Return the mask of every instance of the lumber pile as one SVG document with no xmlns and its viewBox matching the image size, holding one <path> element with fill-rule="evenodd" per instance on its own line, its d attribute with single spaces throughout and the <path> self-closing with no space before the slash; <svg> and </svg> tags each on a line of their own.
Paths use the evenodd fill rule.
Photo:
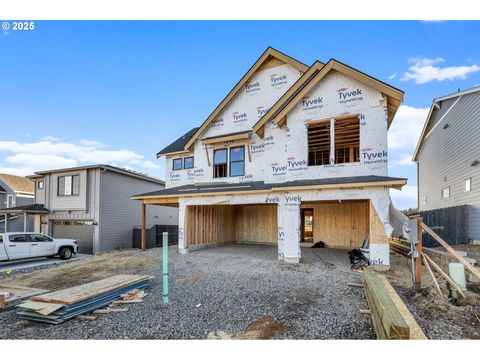
<svg viewBox="0 0 480 360">
<path fill-rule="evenodd" d="M 396 340 L 401 339 L 427 339 L 422 331 L 405 305 L 393 288 L 385 276 L 377 274 L 372 268 L 368 268 L 363 271 L 364 279 L 364 285 L 365 291 L 376 333 L 378 339 Z"/>
<path fill-rule="evenodd" d="M 58 324 L 77 316 L 86 314 L 106 307 L 118 301 L 127 301 L 142 300 L 145 294 L 143 290 L 147 285 L 152 276 L 134 275 L 117 275 L 111 277 L 74 287 L 39 295 L 34 296 L 27 301 L 18 306 L 22 309 L 17 314 L 18 318 L 23 319 L 54 324 Z"/>
<path fill-rule="evenodd" d="M 9 308 L 13 306 L 20 301 L 35 295 L 37 295 L 48 292 L 48 290 L 20 286 L 4 284 L 0 284 L 0 310 L 4 310 Z"/>
</svg>

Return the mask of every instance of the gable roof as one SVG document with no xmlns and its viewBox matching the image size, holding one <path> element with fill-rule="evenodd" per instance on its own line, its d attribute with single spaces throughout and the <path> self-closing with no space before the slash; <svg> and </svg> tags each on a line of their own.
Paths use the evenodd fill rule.
<svg viewBox="0 0 480 360">
<path fill-rule="evenodd" d="M 263 127 L 268 121 L 273 119 L 278 125 L 283 125 L 286 116 L 298 102 L 302 100 L 329 72 L 334 70 L 344 74 L 378 90 L 387 97 L 388 125 L 390 125 L 400 104 L 403 100 L 403 96 L 404 92 L 398 89 L 347 65 L 335 59 L 330 59 L 326 65 L 317 61 L 308 70 L 277 102 L 253 127 L 253 131 L 262 137 L 263 132 Z"/>
<path fill-rule="evenodd" d="M 477 92 L 480 92 L 480 86 L 475 87 L 471 88 L 444 96 L 434 99 L 431 106 L 423 127 L 416 148 L 412 157 L 413 162 L 417 161 L 418 154 L 420 150 L 421 145 L 423 141 L 428 134 L 426 132 L 433 118 L 433 115 L 437 112 L 440 107 L 440 103 L 446 100 L 456 99 L 448 109 L 443 113 L 442 117 L 439 121 L 445 117 L 448 113 L 457 103 L 464 95 L 466 95 Z M 429 133 L 434 129 L 432 128 Z"/>
<path fill-rule="evenodd" d="M 95 165 L 90 165 L 50 170 L 35 172 L 35 175 L 28 176 L 28 178 L 33 179 L 37 179 L 49 174 L 76 171 L 92 169 L 97 169 L 97 168 L 114 172 L 124 175 L 133 177 L 148 181 L 162 185 L 166 183 L 162 180 L 157 178 L 151 177 L 145 174 L 137 172 L 131 170 L 110 165 L 97 164 Z"/>
<path fill-rule="evenodd" d="M 184 134 L 176 140 L 157 153 L 156 156 L 158 158 L 163 155 L 171 153 L 182 152 L 186 151 L 185 150 L 184 148 L 186 144 L 192 137 L 199 128 L 200 127 L 195 127 Z"/>
<path fill-rule="evenodd" d="M 0 173 L 0 179 L 13 191 L 17 193 L 34 194 L 34 182 L 27 178 L 8 174 Z"/>
<path fill-rule="evenodd" d="M 275 58 L 296 68 L 301 71 L 308 71 L 308 66 L 289 56 L 275 49 L 268 47 L 266 50 L 252 66 L 234 87 L 220 103 L 197 130 L 183 148 L 187 150 L 191 147 L 197 138 L 206 130 L 208 126 L 219 114 L 245 84 L 257 70 L 261 69 L 261 66 L 270 58 Z"/>
</svg>

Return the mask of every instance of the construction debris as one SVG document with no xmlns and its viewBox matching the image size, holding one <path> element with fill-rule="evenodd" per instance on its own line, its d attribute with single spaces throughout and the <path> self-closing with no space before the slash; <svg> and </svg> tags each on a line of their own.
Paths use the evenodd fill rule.
<svg viewBox="0 0 480 360">
<path fill-rule="evenodd" d="M 13 306 L 18 302 L 22 300 L 30 297 L 36 295 L 42 294 L 48 292 L 48 290 L 19 286 L 4 284 L 0 284 L 0 310 L 4 310 Z"/>
<path fill-rule="evenodd" d="M 347 283 L 347 286 L 356 287 L 363 288 L 364 286 L 363 284 L 351 283 Z"/>
<path fill-rule="evenodd" d="M 95 314 L 106 314 L 112 312 L 113 309 L 101 309 L 106 306 L 125 298 L 129 301 L 141 300 L 145 295 L 144 291 L 140 290 L 147 286 L 151 276 L 124 275 L 117 275 L 101 280 L 66 289 L 32 297 L 33 298 L 18 306 L 23 309 L 17 313 L 18 318 L 55 324 L 61 323 L 67 320 L 93 311 Z"/>
<path fill-rule="evenodd" d="M 93 321 L 97 319 L 98 318 L 94 316 L 84 315 L 80 315 L 76 317 L 79 319 Z"/>
</svg>

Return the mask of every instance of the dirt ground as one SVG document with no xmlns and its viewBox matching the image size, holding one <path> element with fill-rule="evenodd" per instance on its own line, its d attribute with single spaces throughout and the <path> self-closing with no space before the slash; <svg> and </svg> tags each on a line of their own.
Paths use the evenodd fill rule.
<svg viewBox="0 0 480 360">
<path fill-rule="evenodd" d="M 423 267 L 422 278 L 422 290 L 419 292 L 414 291 L 412 287 L 412 277 L 410 260 L 399 255 L 391 254 L 391 270 L 385 274 L 404 301 L 426 335 L 431 339 L 480 339 L 480 292 L 478 286 L 468 286 L 467 299 L 463 301 L 459 300 L 460 305 L 452 305 L 448 300 L 448 290 L 445 282 L 437 278 L 442 291 L 442 298 L 435 290 L 433 282 L 427 270 Z"/>
<path fill-rule="evenodd" d="M 55 338 L 80 339 L 84 338 L 105 339 L 125 338 L 168 339 L 373 339 L 373 325 L 369 315 L 359 314 L 360 309 L 366 309 L 367 305 L 363 289 L 346 286 L 348 282 L 361 283 L 361 274 L 349 270 L 348 258 L 345 251 L 329 249 L 302 249 L 302 264 L 292 265 L 277 262 L 275 247 L 248 245 L 233 245 L 206 249 L 186 255 L 177 254 L 175 247 L 170 247 L 172 303 L 166 307 L 161 302 L 161 249 L 154 249 L 144 252 L 133 250 L 108 253 L 69 263 L 32 271 L 20 271 L 0 278 L 1 282 L 53 290 L 66 288 L 118 274 L 152 274 L 155 279 L 148 290 L 150 294 L 142 304 L 132 304 L 127 313 L 106 316 L 91 322 L 74 319 L 64 324 L 54 326 L 15 320 L 15 311 L 0 312 L 0 323 L 6 324 L 0 338 Z M 409 259 L 391 254 L 391 270 L 385 273 L 429 339 L 480 339 L 480 287 L 470 286 L 468 299 L 459 306 L 450 304 L 446 284 L 441 282 L 443 297 L 439 297 L 427 272 L 423 272 L 422 291 L 416 293 L 412 288 Z"/>
<path fill-rule="evenodd" d="M 135 250 L 126 250 L 102 254 L 59 266 L 51 267 L 31 272 L 20 272 L 10 277 L 7 276 L 4 282 L 16 285 L 52 290 L 57 290 L 79 285 L 89 282 L 99 280 L 119 273 L 130 274 L 135 274 L 142 270 L 159 264 L 158 260 L 148 256 L 138 256 L 139 252 Z"/>
</svg>

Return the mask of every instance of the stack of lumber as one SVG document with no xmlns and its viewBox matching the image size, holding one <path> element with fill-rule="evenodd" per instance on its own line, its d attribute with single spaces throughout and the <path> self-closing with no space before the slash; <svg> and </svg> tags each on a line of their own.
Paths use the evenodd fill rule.
<svg viewBox="0 0 480 360">
<path fill-rule="evenodd" d="M 378 339 L 389 339 L 393 340 L 404 339 L 427 339 L 425 335 L 401 299 L 395 291 L 385 276 L 377 274 L 372 268 L 368 268 L 363 271 L 364 277 L 364 285 L 365 291 L 376 333 Z"/>
<path fill-rule="evenodd" d="M 107 306 L 112 303 L 123 298 L 121 297 L 132 292 L 138 295 L 140 289 L 145 288 L 152 277 L 140 275 L 117 275 L 105 279 L 62 290 L 34 296 L 29 300 L 19 305 L 22 310 L 17 313 L 18 318 L 54 324 L 58 324 L 77 316 L 82 315 Z"/>
<path fill-rule="evenodd" d="M 42 294 L 48 292 L 49 290 L 40 289 L 6 284 L 0 284 L 0 310 L 8 309 L 20 301 L 30 297 L 36 295 Z"/>
</svg>

